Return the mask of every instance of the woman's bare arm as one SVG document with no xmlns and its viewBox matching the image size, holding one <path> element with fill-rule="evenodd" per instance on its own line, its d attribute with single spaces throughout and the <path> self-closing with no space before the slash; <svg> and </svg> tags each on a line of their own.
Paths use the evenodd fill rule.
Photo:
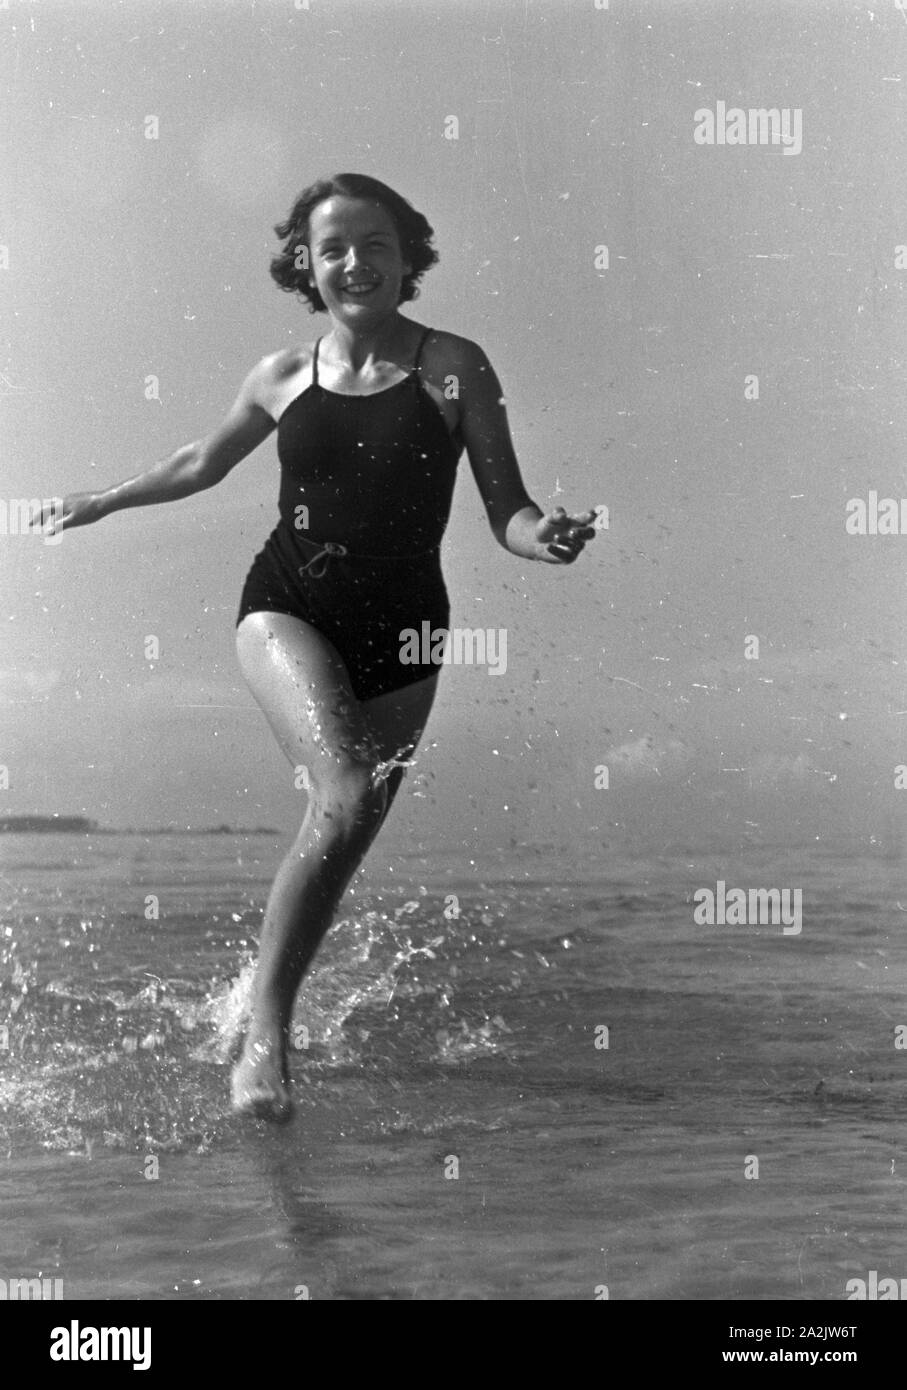
<svg viewBox="0 0 907 1390">
<path fill-rule="evenodd" d="M 559 507 L 546 516 L 528 494 L 521 476 L 510 433 L 501 385 L 488 357 L 476 343 L 458 338 L 453 369 L 460 382 L 460 425 L 471 466 L 494 536 L 505 549 L 521 557 L 552 563 L 570 563 L 581 550 L 585 541 L 594 537 L 594 510 L 572 517 Z"/>
<path fill-rule="evenodd" d="M 42 525 L 51 520 L 55 531 L 96 521 L 117 510 L 178 500 L 216 485 L 275 429 L 275 423 L 260 403 L 272 367 L 273 356 L 260 360 L 247 375 L 231 408 L 221 424 L 205 438 L 180 447 L 172 455 L 133 477 L 99 492 L 71 494 L 44 507 L 40 516 L 32 519 Z"/>
</svg>

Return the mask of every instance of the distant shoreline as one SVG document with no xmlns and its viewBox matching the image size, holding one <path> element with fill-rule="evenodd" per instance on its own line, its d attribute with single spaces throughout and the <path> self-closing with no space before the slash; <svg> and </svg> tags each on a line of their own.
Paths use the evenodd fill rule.
<svg viewBox="0 0 907 1390">
<path fill-rule="evenodd" d="M 106 827 L 91 819 L 82 817 L 61 816 L 21 815 L 0 817 L 0 834 L 34 833 L 52 833 L 106 835 L 136 835 L 143 836 L 166 835 L 277 835 L 284 833 L 274 828 L 264 827 L 247 828 L 230 826 L 225 824 L 214 827 L 194 827 L 183 825 L 152 827 Z"/>
</svg>

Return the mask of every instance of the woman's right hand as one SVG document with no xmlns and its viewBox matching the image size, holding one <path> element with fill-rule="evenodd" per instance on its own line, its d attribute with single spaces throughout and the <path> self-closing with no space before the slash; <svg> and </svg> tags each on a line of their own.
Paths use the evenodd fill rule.
<svg viewBox="0 0 907 1390">
<path fill-rule="evenodd" d="M 30 525 L 35 529 L 39 529 L 49 535 L 54 535 L 73 527 L 87 525 L 101 519 L 104 513 L 99 494 L 93 493 L 74 493 L 61 498 L 54 498 L 42 503 L 30 520 Z"/>
</svg>

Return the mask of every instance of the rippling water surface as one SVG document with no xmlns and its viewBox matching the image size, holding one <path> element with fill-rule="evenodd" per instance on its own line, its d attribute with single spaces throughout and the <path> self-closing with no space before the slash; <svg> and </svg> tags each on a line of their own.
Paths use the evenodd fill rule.
<svg viewBox="0 0 907 1390">
<path fill-rule="evenodd" d="M 229 1117 L 227 1052 L 245 1003 L 261 910 L 284 844 L 278 837 L 3 835 L 0 1049 L 0 1167 L 4 1236 L 0 1277 L 56 1276 L 70 1298 L 575 1299 L 679 1299 L 843 1298 L 846 1280 L 871 1270 L 907 1276 L 903 1145 L 907 1051 L 895 1048 L 896 1028 L 907 1023 L 907 885 L 899 862 L 810 849 L 614 857 L 601 850 L 594 865 L 567 849 L 523 847 L 477 861 L 458 853 L 380 858 L 357 879 L 301 993 L 295 1018 L 294 1121 L 281 1129 Z M 803 889 L 802 934 L 786 937 L 779 926 L 696 926 L 691 895 L 721 878 L 730 885 Z"/>
</svg>

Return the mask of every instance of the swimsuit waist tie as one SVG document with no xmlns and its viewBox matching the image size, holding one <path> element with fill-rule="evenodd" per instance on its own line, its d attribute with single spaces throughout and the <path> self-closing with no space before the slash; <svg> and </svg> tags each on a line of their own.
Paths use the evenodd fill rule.
<svg viewBox="0 0 907 1390">
<path fill-rule="evenodd" d="M 344 556 L 348 553 L 346 547 L 340 543 L 332 542 L 325 542 L 320 550 L 304 565 L 298 568 L 298 573 L 302 575 L 309 571 L 312 578 L 322 578 L 326 571 L 329 557 L 334 555 Z M 320 568 L 314 568 L 320 561 Z"/>
<path fill-rule="evenodd" d="M 298 535 L 294 537 L 295 544 L 311 547 L 316 551 L 305 564 L 298 567 L 298 574 L 318 579 L 324 577 L 331 557 L 348 557 L 351 561 L 382 562 L 396 566 L 404 565 L 425 559 L 438 554 L 439 546 L 425 551 L 409 555 L 377 555 L 360 552 L 351 552 L 342 543 L 330 541 L 318 542 L 303 539 Z"/>
</svg>

